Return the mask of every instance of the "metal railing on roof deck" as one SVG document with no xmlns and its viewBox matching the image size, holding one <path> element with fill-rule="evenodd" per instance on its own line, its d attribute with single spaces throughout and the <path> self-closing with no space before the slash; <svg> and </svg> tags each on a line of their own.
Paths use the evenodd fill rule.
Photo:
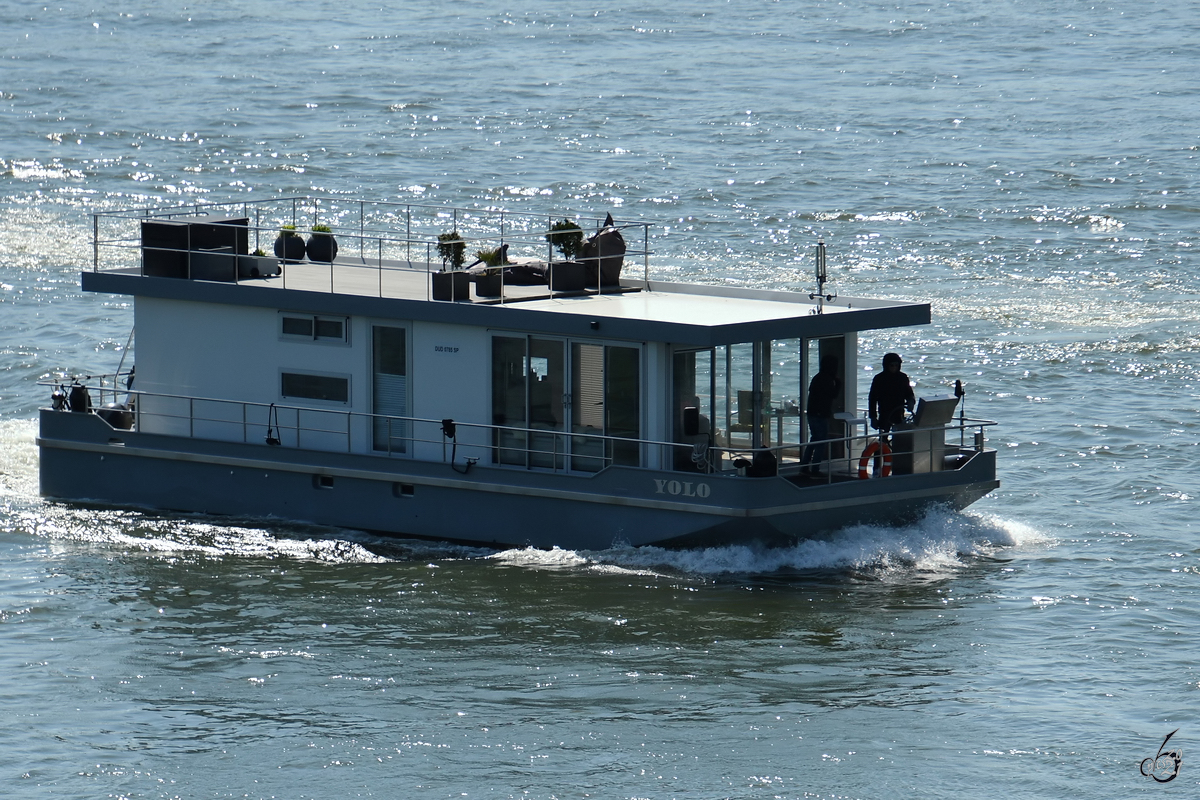
<svg viewBox="0 0 1200 800">
<path fill-rule="evenodd" d="M 577 224 L 586 237 L 605 228 L 605 218 L 565 214 L 536 214 L 489 209 L 475 209 L 330 197 L 307 196 L 141 208 L 93 214 L 93 271 L 126 270 L 142 267 L 142 223 L 146 221 L 184 221 L 206 218 L 246 220 L 246 225 L 226 223 L 229 227 L 246 228 L 248 254 L 260 250 L 271 255 L 276 237 L 285 226 L 292 226 L 297 234 L 309 234 L 316 225 L 327 226 L 339 244 L 339 262 L 356 258 L 355 266 L 376 268 L 381 272 L 386 269 L 412 268 L 419 262 L 424 269 L 443 265 L 437 254 L 438 235 L 456 231 L 463 242 L 468 263 L 475 259 L 475 251 L 509 245 L 509 256 L 539 259 L 547 263 L 563 259 L 546 237 L 556 220 L 569 219 Z M 621 221 L 614 223 L 626 240 L 625 261 L 641 260 L 644 279 L 649 280 L 650 223 Z"/>
</svg>

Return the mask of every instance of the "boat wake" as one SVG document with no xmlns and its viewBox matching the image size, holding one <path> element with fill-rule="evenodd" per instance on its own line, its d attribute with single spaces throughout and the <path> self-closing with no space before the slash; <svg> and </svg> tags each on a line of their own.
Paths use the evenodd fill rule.
<svg viewBox="0 0 1200 800">
<path fill-rule="evenodd" d="M 1054 540 L 1024 524 L 981 513 L 933 510 L 917 523 L 901 527 L 862 525 L 847 528 L 824 540 L 802 541 L 788 548 L 739 545 L 682 550 L 647 547 L 627 547 L 588 552 L 524 549 L 503 551 L 488 557 L 509 565 L 538 569 L 568 569 L 687 576 L 721 580 L 744 577 L 778 577 L 839 574 L 878 580 L 945 576 L 983 561 L 1005 560 L 1021 549 L 1048 545 Z"/>
</svg>

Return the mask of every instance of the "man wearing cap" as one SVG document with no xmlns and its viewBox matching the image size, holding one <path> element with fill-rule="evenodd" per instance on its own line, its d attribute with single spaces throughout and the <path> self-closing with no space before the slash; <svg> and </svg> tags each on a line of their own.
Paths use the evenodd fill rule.
<svg viewBox="0 0 1200 800">
<path fill-rule="evenodd" d="M 868 402 L 869 415 L 872 427 L 883 433 L 890 431 L 895 424 L 903 421 L 905 410 L 912 411 L 915 405 L 915 396 L 908 376 L 901 371 L 902 359 L 897 353 L 887 353 L 883 359 L 883 371 L 875 375 L 870 388 Z"/>
</svg>

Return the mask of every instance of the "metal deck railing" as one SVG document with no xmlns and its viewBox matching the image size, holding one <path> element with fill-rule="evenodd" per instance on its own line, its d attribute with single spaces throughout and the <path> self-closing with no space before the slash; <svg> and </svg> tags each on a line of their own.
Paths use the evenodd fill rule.
<svg viewBox="0 0 1200 800">
<path fill-rule="evenodd" d="M 887 454 L 868 457 L 863 452 L 881 439 L 878 434 L 833 437 L 823 442 L 785 442 L 766 448 L 700 445 L 607 435 L 592 431 L 569 431 L 400 416 L 384 416 L 343 410 L 143 392 L 120 388 L 126 374 L 43 380 L 40 384 L 54 389 L 59 410 L 94 411 L 115 425 L 127 424 L 129 430 L 207 440 L 466 464 L 474 463 L 557 472 L 595 473 L 612 464 L 694 474 L 740 474 L 754 476 L 768 464 L 768 473 L 790 478 L 798 484 L 858 479 L 881 471 L 885 465 L 896 474 L 954 470 L 974 453 L 985 450 L 985 432 L 995 421 L 960 417 L 945 426 L 893 430 Z M 818 476 L 804 476 L 807 448 L 825 446 L 826 457 L 815 464 Z M 81 386 L 88 394 L 88 405 L 78 405 L 70 390 Z"/>
<path fill-rule="evenodd" d="M 606 219 L 576 215 L 515 213 L 496 209 L 472 209 L 405 203 L 363 201 L 337 197 L 299 196 L 261 200 L 165 206 L 94 213 L 92 271 L 142 271 L 143 263 L 142 223 L 150 221 L 171 222 L 201 221 L 245 239 L 245 253 L 228 253 L 232 271 L 228 280 L 240 281 L 235 258 L 261 251 L 278 263 L 284 258 L 274 256 L 274 242 L 286 227 L 300 237 L 310 236 L 317 225 L 328 227 L 339 246 L 335 263 L 301 261 L 304 265 L 328 267 L 329 291 L 336 292 L 333 266 L 374 269 L 381 297 L 387 273 L 402 271 L 436 271 L 448 266 L 438 254 L 438 236 L 456 231 L 463 244 L 467 264 L 475 260 L 477 251 L 508 245 L 509 258 L 549 264 L 566 260 L 546 238 L 556 221 L 567 219 L 577 224 L 585 237 L 604 229 Z M 644 280 L 650 280 L 650 223 L 621 221 L 615 224 L 626 241 L 625 264 L 633 265 L 640 261 Z M 184 247 L 147 249 L 195 253 L 190 244 Z"/>
</svg>

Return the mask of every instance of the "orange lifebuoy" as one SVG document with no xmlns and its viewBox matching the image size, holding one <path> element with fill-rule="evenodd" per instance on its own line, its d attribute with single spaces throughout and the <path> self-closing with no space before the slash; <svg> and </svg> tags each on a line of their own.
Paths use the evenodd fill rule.
<svg viewBox="0 0 1200 800">
<path fill-rule="evenodd" d="M 863 480 L 870 478 L 869 466 L 872 459 L 878 455 L 882 457 L 881 477 L 889 477 L 892 472 L 892 451 L 886 443 L 877 440 L 869 444 L 864 450 L 860 458 L 858 478 Z"/>
</svg>

